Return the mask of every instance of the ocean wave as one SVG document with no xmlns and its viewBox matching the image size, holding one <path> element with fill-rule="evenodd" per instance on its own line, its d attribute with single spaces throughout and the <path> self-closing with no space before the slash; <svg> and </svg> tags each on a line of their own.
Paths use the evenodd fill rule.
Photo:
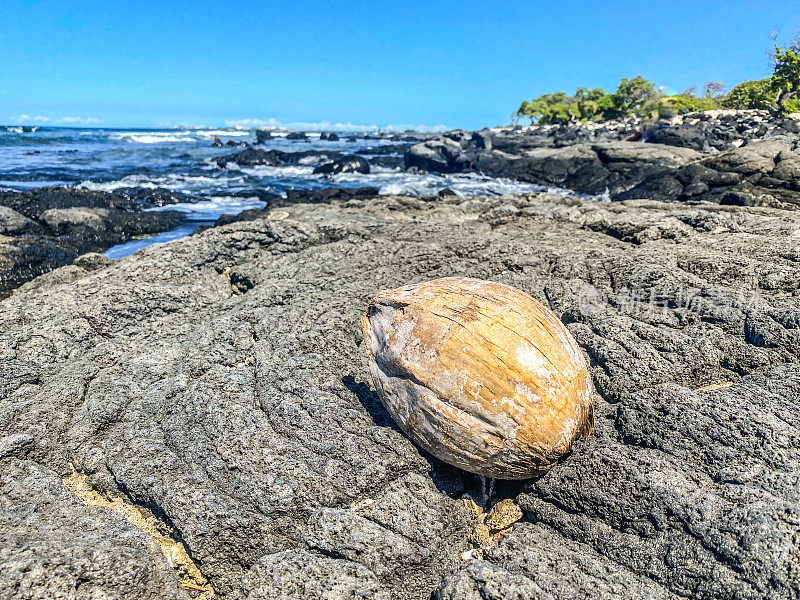
<svg viewBox="0 0 800 600">
<path fill-rule="evenodd" d="M 378 188 L 381 194 L 415 195 L 414 196 L 434 194 L 444 189 L 450 189 L 460 196 L 466 197 L 482 195 L 490 195 L 521 194 L 545 191 L 565 195 L 574 195 L 574 192 L 558 188 L 520 182 L 507 179 L 487 177 L 479 174 L 470 173 L 441 175 L 433 174 L 419 175 L 385 168 L 373 167 L 370 174 L 365 175 L 349 173 L 336 175 L 326 179 L 330 185 L 343 186 L 373 186 Z"/>
<path fill-rule="evenodd" d="M 240 137 L 253 135 L 250 131 L 234 130 L 209 129 L 211 130 L 181 130 L 159 131 L 132 131 L 116 132 L 111 135 L 110 139 L 123 141 L 131 143 L 146 144 L 181 143 L 205 141 L 215 137 Z"/>
<path fill-rule="evenodd" d="M 184 213 L 189 221 L 214 221 L 223 214 L 237 214 L 246 210 L 266 207 L 266 202 L 260 200 L 256 197 L 209 196 L 201 201 L 192 203 L 181 203 L 151 208 L 152 211 L 174 210 Z"/>
<path fill-rule="evenodd" d="M 141 175 L 130 175 L 117 180 L 105 182 L 96 182 L 89 180 L 81 182 L 77 187 L 98 191 L 113 191 L 120 188 L 135 187 L 151 189 L 160 188 L 191 194 L 204 192 L 210 189 L 230 188 L 234 190 L 241 189 L 245 184 L 244 176 L 232 177 L 223 177 L 203 175 L 171 173 L 163 176 Z"/>
</svg>

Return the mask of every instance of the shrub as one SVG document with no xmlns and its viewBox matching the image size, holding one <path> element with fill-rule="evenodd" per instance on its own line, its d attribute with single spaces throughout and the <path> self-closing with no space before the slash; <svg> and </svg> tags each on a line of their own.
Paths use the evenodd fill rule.
<svg viewBox="0 0 800 600">
<path fill-rule="evenodd" d="M 769 109 L 773 98 L 772 87 L 772 80 L 768 78 L 766 79 L 751 81 L 746 81 L 732 88 L 728 95 L 722 99 L 721 103 L 723 107 L 733 109 Z"/>
<path fill-rule="evenodd" d="M 670 117 L 688 112 L 713 110 L 717 108 L 717 103 L 712 97 L 703 97 L 699 98 L 689 93 L 685 93 L 662 98 L 658 106 L 658 113 L 660 117 Z"/>
</svg>

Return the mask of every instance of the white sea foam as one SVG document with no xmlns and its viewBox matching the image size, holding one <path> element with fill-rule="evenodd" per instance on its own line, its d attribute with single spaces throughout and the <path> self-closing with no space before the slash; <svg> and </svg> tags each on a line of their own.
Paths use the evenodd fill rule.
<svg viewBox="0 0 800 600">
<path fill-rule="evenodd" d="M 236 130 L 232 130 L 210 129 L 211 130 L 181 130 L 159 131 L 130 131 L 116 132 L 109 137 L 111 139 L 140 144 L 156 144 L 182 142 L 186 143 L 191 142 L 196 142 L 210 139 L 215 136 L 220 137 L 240 137 L 253 135 L 250 131 Z"/>
<path fill-rule="evenodd" d="M 558 188 L 546 188 L 540 185 L 523 183 L 507 179 L 492 178 L 470 173 L 441 175 L 429 174 L 422 175 L 405 173 L 404 171 L 373 167 L 370 174 L 366 175 L 348 173 L 334 176 L 330 178 L 331 183 L 378 187 L 381 194 L 396 194 L 419 195 L 433 194 L 447 188 L 462 196 L 517 194 L 545 191 L 556 193 L 573 194 Z"/>
<path fill-rule="evenodd" d="M 228 188 L 237 189 L 242 187 L 245 183 L 243 176 L 228 177 L 223 179 L 208 176 L 172 173 L 162 176 L 138 175 L 130 175 L 114 181 L 104 182 L 83 181 L 77 187 L 98 191 L 112 191 L 119 188 L 128 187 L 135 187 L 151 189 L 162 188 L 187 193 L 197 193 L 205 191 L 211 188 Z"/>
<path fill-rule="evenodd" d="M 215 220 L 223 214 L 237 214 L 245 210 L 265 207 L 266 203 L 254 196 L 244 198 L 220 196 L 211 196 L 202 201 L 193 203 L 181 203 L 151 208 L 152 211 L 176 210 L 185 214 L 188 220 L 197 221 L 206 221 Z"/>
</svg>

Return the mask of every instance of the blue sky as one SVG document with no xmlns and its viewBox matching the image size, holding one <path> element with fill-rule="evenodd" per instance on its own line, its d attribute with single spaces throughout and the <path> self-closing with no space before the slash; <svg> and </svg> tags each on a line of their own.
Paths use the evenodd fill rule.
<svg viewBox="0 0 800 600">
<path fill-rule="evenodd" d="M 549 91 L 572 91 L 579 86 L 614 88 L 621 77 L 641 75 L 677 91 L 715 79 L 729 85 L 767 75 L 769 34 L 778 31 L 788 40 L 800 29 L 800 7 L 795 0 L 765 1 L 576 2 L 571 0 L 470 2 L 445 0 L 359 1 L 139 1 L 1 0 L 0 15 L 0 122 L 35 122 L 101 126 L 216 125 L 252 120 L 274 123 L 322 122 L 373 125 L 418 125 L 475 128 L 505 124 L 521 101 Z"/>
</svg>

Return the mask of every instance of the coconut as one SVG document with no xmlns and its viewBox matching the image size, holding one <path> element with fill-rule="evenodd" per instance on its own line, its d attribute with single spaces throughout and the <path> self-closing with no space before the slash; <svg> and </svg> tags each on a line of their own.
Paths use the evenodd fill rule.
<svg viewBox="0 0 800 600">
<path fill-rule="evenodd" d="M 526 479 L 548 469 L 570 450 L 576 439 L 589 436 L 593 428 L 593 386 L 583 354 L 571 334 L 551 311 L 520 290 L 495 282 L 453 277 L 378 292 L 361 318 L 370 371 L 384 406 L 402 430 L 420 446 L 443 461 L 473 473 L 501 479 Z"/>
</svg>

